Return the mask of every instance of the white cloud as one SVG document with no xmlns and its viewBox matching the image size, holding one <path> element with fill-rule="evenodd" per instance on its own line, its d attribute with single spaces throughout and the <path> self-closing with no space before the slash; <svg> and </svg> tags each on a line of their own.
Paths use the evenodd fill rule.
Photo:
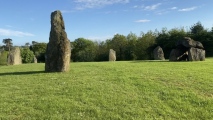
<svg viewBox="0 0 213 120">
<path fill-rule="evenodd" d="M 138 6 L 136 5 L 134 6 L 132 7 L 134 8 L 138 8 Z"/>
<path fill-rule="evenodd" d="M 128 0 L 75 0 L 76 3 L 78 3 L 78 6 L 75 8 L 81 10 L 83 9 L 90 8 L 102 7 L 103 6 L 115 4 L 120 3 L 127 3 L 130 1 Z"/>
<path fill-rule="evenodd" d="M 196 9 L 198 7 L 194 6 L 196 7 L 184 8 L 185 9 L 180 9 L 177 11 L 185 12 L 192 11 Z"/>
<path fill-rule="evenodd" d="M 142 20 L 138 20 L 134 22 L 141 23 L 150 22 L 152 20 L 143 19 Z"/>
<path fill-rule="evenodd" d="M 36 36 L 33 34 L 29 33 L 20 31 L 16 31 L 8 29 L 1 29 L 0 27 L 0 36 L 14 36 L 18 37 L 31 36 Z"/>
<path fill-rule="evenodd" d="M 176 10 L 178 8 L 176 7 L 172 7 L 171 10 Z"/>
<path fill-rule="evenodd" d="M 145 10 L 149 11 L 157 9 L 161 4 L 162 3 L 158 3 L 150 6 L 145 6 L 144 9 Z"/>
</svg>

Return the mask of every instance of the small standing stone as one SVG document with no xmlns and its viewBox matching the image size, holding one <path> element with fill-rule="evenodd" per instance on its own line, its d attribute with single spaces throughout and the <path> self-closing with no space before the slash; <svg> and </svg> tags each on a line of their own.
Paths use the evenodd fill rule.
<svg viewBox="0 0 213 120">
<path fill-rule="evenodd" d="M 154 58 L 154 60 L 165 60 L 164 55 L 163 49 L 159 46 L 157 47 L 153 50 Z"/>
<path fill-rule="evenodd" d="M 9 52 L 7 60 L 7 64 L 10 65 L 17 65 L 22 64 L 21 54 L 20 49 L 19 47 L 16 47 L 14 48 Z"/>
<path fill-rule="evenodd" d="M 47 45 L 46 53 L 45 66 L 45 71 L 48 72 L 64 72 L 69 71 L 70 65 L 70 59 L 71 53 L 70 42 L 67 37 L 67 35 L 65 31 L 65 27 L 62 15 L 60 11 L 55 11 L 51 13 L 51 29 L 49 38 L 49 42 Z"/>
</svg>

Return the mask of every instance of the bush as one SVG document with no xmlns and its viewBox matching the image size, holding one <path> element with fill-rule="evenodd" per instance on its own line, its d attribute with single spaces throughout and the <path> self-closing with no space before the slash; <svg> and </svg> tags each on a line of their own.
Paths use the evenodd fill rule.
<svg viewBox="0 0 213 120">
<path fill-rule="evenodd" d="M 38 62 L 45 62 L 45 55 L 46 51 L 47 43 L 37 43 L 35 44 L 30 47 L 32 51 L 33 51 L 36 58 L 37 58 Z"/>
<path fill-rule="evenodd" d="M 7 59 L 8 51 L 0 51 L 0 65 L 7 65 Z"/>
<path fill-rule="evenodd" d="M 25 48 L 21 49 L 21 51 L 22 63 L 32 63 L 34 58 L 34 56 L 33 51 L 32 51 L 28 48 Z"/>
</svg>

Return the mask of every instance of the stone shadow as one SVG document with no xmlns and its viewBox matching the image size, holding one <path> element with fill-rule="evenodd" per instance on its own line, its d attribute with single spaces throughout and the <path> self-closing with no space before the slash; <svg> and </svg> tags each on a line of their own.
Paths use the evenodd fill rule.
<svg viewBox="0 0 213 120">
<path fill-rule="evenodd" d="M 47 73 L 44 71 L 27 71 L 23 72 L 10 72 L 4 73 L 0 73 L 0 76 L 15 75 L 27 75 L 34 74 Z"/>
<path fill-rule="evenodd" d="M 131 61 L 131 63 L 135 63 L 146 62 L 170 62 L 167 60 L 134 60 L 136 61 Z"/>
</svg>

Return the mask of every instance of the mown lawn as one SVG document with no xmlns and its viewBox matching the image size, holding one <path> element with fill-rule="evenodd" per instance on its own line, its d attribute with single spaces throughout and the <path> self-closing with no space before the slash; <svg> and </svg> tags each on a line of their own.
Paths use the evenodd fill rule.
<svg viewBox="0 0 213 120">
<path fill-rule="evenodd" d="M 146 119 L 202 119 L 204 120 L 213 118 L 213 59 L 208 59 L 203 62 L 184 62 L 152 61 L 104 62 L 71 63 L 71 68 L 70 72 L 64 73 L 44 73 L 44 64 L 27 64 L 12 66 L 0 66 L 0 119 L 14 119 L 18 120 L 29 119 L 31 120 L 36 119 L 80 119 L 84 120 L 99 119 L 122 119 L 139 119 L 137 120 Z"/>
</svg>

